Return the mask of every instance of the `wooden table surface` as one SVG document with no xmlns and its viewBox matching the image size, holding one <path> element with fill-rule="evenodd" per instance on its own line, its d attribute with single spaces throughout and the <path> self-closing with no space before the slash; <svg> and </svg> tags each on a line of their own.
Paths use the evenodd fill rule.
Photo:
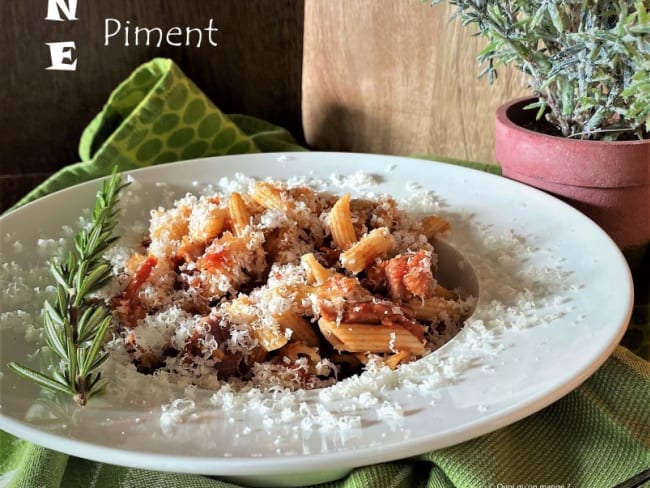
<svg viewBox="0 0 650 488">
<path fill-rule="evenodd" d="M 454 8 L 447 1 L 432 8 L 428 2 L 408 0 L 387 1 L 365 0 L 307 0 L 306 5 L 303 80 L 303 123 L 307 142 L 322 149 L 406 155 L 420 153 L 484 162 L 494 162 L 493 121 L 495 110 L 502 102 L 526 92 L 519 74 L 511 70 L 501 71 L 498 83 L 490 86 L 486 79 L 477 79 L 479 69 L 475 58 L 484 45 L 483 40 L 471 36 L 472 30 L 450 20 Z"/>
</svg>

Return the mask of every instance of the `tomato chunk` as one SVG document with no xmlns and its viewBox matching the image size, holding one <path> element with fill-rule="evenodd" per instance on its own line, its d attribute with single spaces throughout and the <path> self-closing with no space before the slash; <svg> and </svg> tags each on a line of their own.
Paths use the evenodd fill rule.
<svg viewBox="0 0 650 488">
<path fill-rule="evenodd" d="M 129 284 L 123 295 L 123 299 L 127 301 L 131 301 L 139 289 L 149 277 L 158 260 L 155 256 L 149 255 L 140 265 L 136 270 L 134 278 Z"/>
</svg>

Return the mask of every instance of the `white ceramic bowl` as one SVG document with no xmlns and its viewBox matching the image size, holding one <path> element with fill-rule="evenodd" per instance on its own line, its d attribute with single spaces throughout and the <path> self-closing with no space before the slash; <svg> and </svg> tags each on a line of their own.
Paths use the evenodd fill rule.
<svg viewBox="0 0 650 488">
<path fill-rule="evenodd" d="M 500 177 L 447 164 L 390 156 L 326 153 L 231 155 L 136 170 L 124 222 L 145 218 L 149 209 L 171 196 L 179 196 L 239 172 L 252 177 L 285 179 L 298 176 L 326 181 L 338 191 L 385 192 L 423 209 L 428 205 L 451 221 L 453 232 L 449 242 L 471 262 L 478 274 L 481 301 L 465 329 L 441 350 L 382 379 L 382 389 L 369 384 L 326 392 L 310 392 L 283 405 L 277 400 L 257 409 L 215 407 L 210 393 L 196 392 L 193 403 L 181 402 L 185 415 L 161 417 L 162 407 L 181 394 L 173 391 L 150 392 L 145 376 L 126 399 L 103 396 L 81 409 L 66 403 L 42 403 L 37 388 L 6 369 L 8 360 L 28 363 L 35 346 L 15 324 L 16 308 L 26 308 L 36 315 L 43 297 L 26 287 L 20 300 L 14 294 L 22 278 L 11 279 L 11 266 L 4 264 L 0 294 L 0 427 L 16 436 L 75 456 L 132 467 L 217 475 L 246 483 L 288 485 L 320 482 L 341 477 L 355 467 L 398 459 L 462 442 L 508 425 L 543 408 L 580 385 L 609 356 L 620 339 L 631 313 L 632 289 L 629 271 L 619 250 L 599 227 L 569 206 L 541 192 Z M 60 234 L 62 225 L 75 225 L 83 208 L 91 207 L 99 183 L 90 182 L 48 196 L 0 218 L 2 263 L 16 262 L 25 269 L 39 265 L 38 237 Z M 42 289 L 48 279 L 45 273 L 39 280 Z"/>
</svg>

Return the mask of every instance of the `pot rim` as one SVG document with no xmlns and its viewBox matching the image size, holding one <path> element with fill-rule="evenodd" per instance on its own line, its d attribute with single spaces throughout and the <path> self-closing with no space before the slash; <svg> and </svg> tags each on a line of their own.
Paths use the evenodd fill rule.
<svg viewBox="0 0 650 488">
<path fill-rule="evenodd" d="M 508 114 L 515 110 L 523 110 L 524 106 L 537 100 L 538 97 L 530 95 L 509 100 L 498 107 L 496 111 L 496 118 L 498 123 L 511 129 L 521 131 L 542 139 L 571 141 L 574 144 L 583 144 L 606 146 L 612 145 L 627 146 L 633 146 L 646 144 L 650 144 L 650 139 L 622 140 L 624 141 L 616 140 L 609 141 L 595 140 L 576 139 L 569 137 L 551 135 L 528 129 L 512 121 Z"/>
</svg>

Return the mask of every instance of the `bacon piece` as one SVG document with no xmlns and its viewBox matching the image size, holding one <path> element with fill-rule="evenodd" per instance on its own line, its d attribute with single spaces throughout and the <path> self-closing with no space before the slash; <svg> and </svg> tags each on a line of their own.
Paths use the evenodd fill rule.
<svg viewBox="0 0 650 488">
<path fill-rule="evenodd" d="M 343 314 L 343 322 L 364 323 L 401 324 L 407 322 L 412 322 L 413 316 L 413 312 L 406 308 L 398 306 L 391 302 L 385 301 L 371 301 L 346 304 Z"/>
<path fill-rule="evenodd" d="M 402 325 L 407 324 L 417 324 L 414 320 L 414 312 L 409 308 L 404 306 L 400 306 L 388 301 L 368 300 L 370 301 L 353 302 L 345 303 L 339 311 L 336 307 L 324 300 L 320 307 L 321 316 L 327 320 L 335 322 L 338 318 L 342 322 L 391 325 L 396 324 Z"/>
<path fill-rule="evenodd" d="M 388 292 L 391 299 L 397 301 L 401 301 L 405 298 L 406 292 L 406 288 L 403 282 L 403 279 L 408 270 L 408 257 L 403 255 L 398 255 L 387 262 L 385 266 L 386 280 Z"/>
<path fill-rule="evenodd" d="M 375 293 L 384 293 L 387 287 L 386 272 L 386 261 L 381 261 L 381 262 L 374 264 L 366 269 L 365 277 L 362 280 L 362 285 L 372 292 Z"/>
<path fill-rule="evenodd" d="M 329 299 L 340 297 L 350 301 L 357 302 L 370 300 L 372 297 L 371 293 L 361 285 L 358 279 L 344 276 L 342 275 L 334 275 L 327 280 L 322 286 L 322 288 L 326 293 L 323 295 Z"/>
<path fill-rule="evenodd" d="M 424 299 L 432 296 L 436 284 L 431 269 L 431 259 L 429 254 L 425 251 L 421 250 L 414 254 L 408 256 L 407 271 L 403 277 L 402 281 L 409 292 L 416 297 Z"/>
<path fill-rule="evenodd" d="M 425 251 L 421 251 L 396 256 L 388 260 L 375 265 L 368 269 L 364 283 L 375 292 L 381 292 L 383 287 L 391 299 L 399 303 L 410 298 L 418 297 L 424 299 L 433 295 L 436 283 L 431 270 L 431 256 Z"/>
</svg>

